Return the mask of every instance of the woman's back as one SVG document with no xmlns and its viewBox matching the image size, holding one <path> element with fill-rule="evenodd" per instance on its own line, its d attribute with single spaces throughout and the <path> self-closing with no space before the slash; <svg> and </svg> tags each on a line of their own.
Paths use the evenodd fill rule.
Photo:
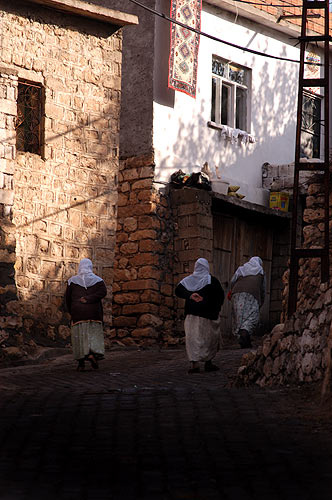
<svg viewBox="0 0 332 500">
<path fill-rule="evenodd" d="M 99 321 L 103 321 L 103 312 L 101 299 L 107 295 L 107 290 L 104 281 L 100 281 L 92 286 L 86 288 L 76 284 L 72 283 L 67 287 L 66 294 L 66 304 L 69 312 L 70 312 L 73 323 L 80 321 L 94 320 Z M 79 300 L 84 297 L 85 301 L 84 303 Z"/>
</svg>

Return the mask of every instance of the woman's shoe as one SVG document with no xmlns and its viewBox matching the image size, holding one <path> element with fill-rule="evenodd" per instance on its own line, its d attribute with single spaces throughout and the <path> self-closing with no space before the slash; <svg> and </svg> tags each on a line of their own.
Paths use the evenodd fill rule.
<svg viewBox="0 0 332 500">
<path fill-rule="evenodd" d="M 250 340 L 250 336 L 247 332 L 246 334 L 240 336 L 239 343 L 242 349 L 246 348 L 250 348 L 252 347 L 251 338 Z"/>
<path fill-rule="evenodd" d="M 78 360 L 77 372 L 78 371 L 84 371 L 85 369 L 85 364 L 84 359 L 82 359 Z"/>
<path fill-rule="evenodd" d="M 90 362 L 93 369 L 98 369 L 99 367 L 98 363 L 93 354 L 90 354 L 88 357 L 88 359 Z"/>
<path fill-rule="evenodd" d="M 200 368 L 198 367 L 196 368 L 191 368 L 188 370 L 188 374 L 200 373 Z"/>
<path fill-rule="evenodd" d="M 206 361 L 208 362 L 205 362 L 205 372 L 209 372 L 218 371 L 219 369 L 219 367 L 215 365 L 210 361 Z"/>
<path fill-rule="evenodd" d="M 252 347 L 250 334 L 249 333 L 246 329 L 240 329 L 238 333 L 239 333 L 239 342 L 240 346 L 242 349 L 246 348 L 250 348 Z"/>
</svg>

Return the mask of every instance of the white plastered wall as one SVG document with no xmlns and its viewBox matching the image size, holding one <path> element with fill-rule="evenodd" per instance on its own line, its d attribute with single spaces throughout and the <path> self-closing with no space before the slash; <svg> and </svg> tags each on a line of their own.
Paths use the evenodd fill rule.
<svg viewBox="0 0 332 500">
<path fill-rule="evenodd" d="M 294 63 L 274 60 L 237 49 L 201 36 L 199 53 L 197 95 L 195 99 L 181 92 L 174 92 L 167 88 L 166 78 L 161 78 L 161 65 L 169 48 L 167 37 L 169 26 L 163 21 L 156 24 L 155 89 L 154 116 L 154 131 L 153 136 L 156 164 L 156 181 L 168 181 L 171 174 L 179 168 L 188 173 L 199 170 L 206 160 L 213 171 L 215 165 L 224 179 L 241 186 L 241 191 L 248 201 L 265 205 L 268 199 L 266 191 L 262 189 L 262 163 L 267 162 L 274 164 L 285 164 L 294 161 L 297 96 L 298 65 Z M 211 69 L 212 55 L 216 55 L 252 69 L 250 117 L 250 132 L 255 138 L 257 142 L 248 144 L 234 143 L 224 138 L 219 130 L 208 127 L 211 110 Z M 299 60 L 299 48 L 294 46 L 297 41 L 261 25 L 215 8 L 205 6 L 202 15 L 201 30 L 235 44 L 269 54 Z"/>
</svg>

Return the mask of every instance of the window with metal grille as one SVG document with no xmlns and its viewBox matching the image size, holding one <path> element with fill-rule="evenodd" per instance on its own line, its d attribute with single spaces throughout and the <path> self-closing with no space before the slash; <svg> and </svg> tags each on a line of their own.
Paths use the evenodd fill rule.
<svg viewBox="0 0 332 500">
<path fill-rule="evenodd" d="M 43 138 L 43 88 L 41 84 L 31 82 L 22 80 L 19 80 L 18 85 L 17 110 L 16 133 L 16 146 L 18 151 L 29 152 L 41 155 Z"/>
<path fill-rule="evenodd" d="M 322 98 L 310 92 L 304 92 L 303 95 L 302 118 L 301 137 L 301 157 L 308 158 L 320 158 L 321 127 L 321 106 Z"/>
</svg>

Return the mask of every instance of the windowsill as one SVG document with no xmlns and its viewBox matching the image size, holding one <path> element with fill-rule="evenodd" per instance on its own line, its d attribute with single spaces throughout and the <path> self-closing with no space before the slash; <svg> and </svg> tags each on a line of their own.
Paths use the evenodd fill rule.
<svg viewBox="0 0 332 500">
<path fill-rule="evenodd" d="M 231 141 L 232 143 L 237 142 L 246 143 L 244 144 L 251 143 L 255 143 L 256 139 L 253 135 L 245 131 L 220 124 L 211 121 L 207 121 L 207 126 L 214 129 L 219 130 L 225 138 Z"/>
<path fill-rule="evenodd" d="M 42 154 L 38 153 L 34 153 L 26 151 L 17 150 L 16 154 L 18 155 L 16 156 L 32 157 L 39 160 L 44 161 L 46 161 L 46 157 Z"/>
<path fill-rule="evenodd" d="M 308 158 L 304 157 L 299 159 L 300 163 L 324 163 L 324 160 L 323 160 L 319 158 Z"/>
</svg>

